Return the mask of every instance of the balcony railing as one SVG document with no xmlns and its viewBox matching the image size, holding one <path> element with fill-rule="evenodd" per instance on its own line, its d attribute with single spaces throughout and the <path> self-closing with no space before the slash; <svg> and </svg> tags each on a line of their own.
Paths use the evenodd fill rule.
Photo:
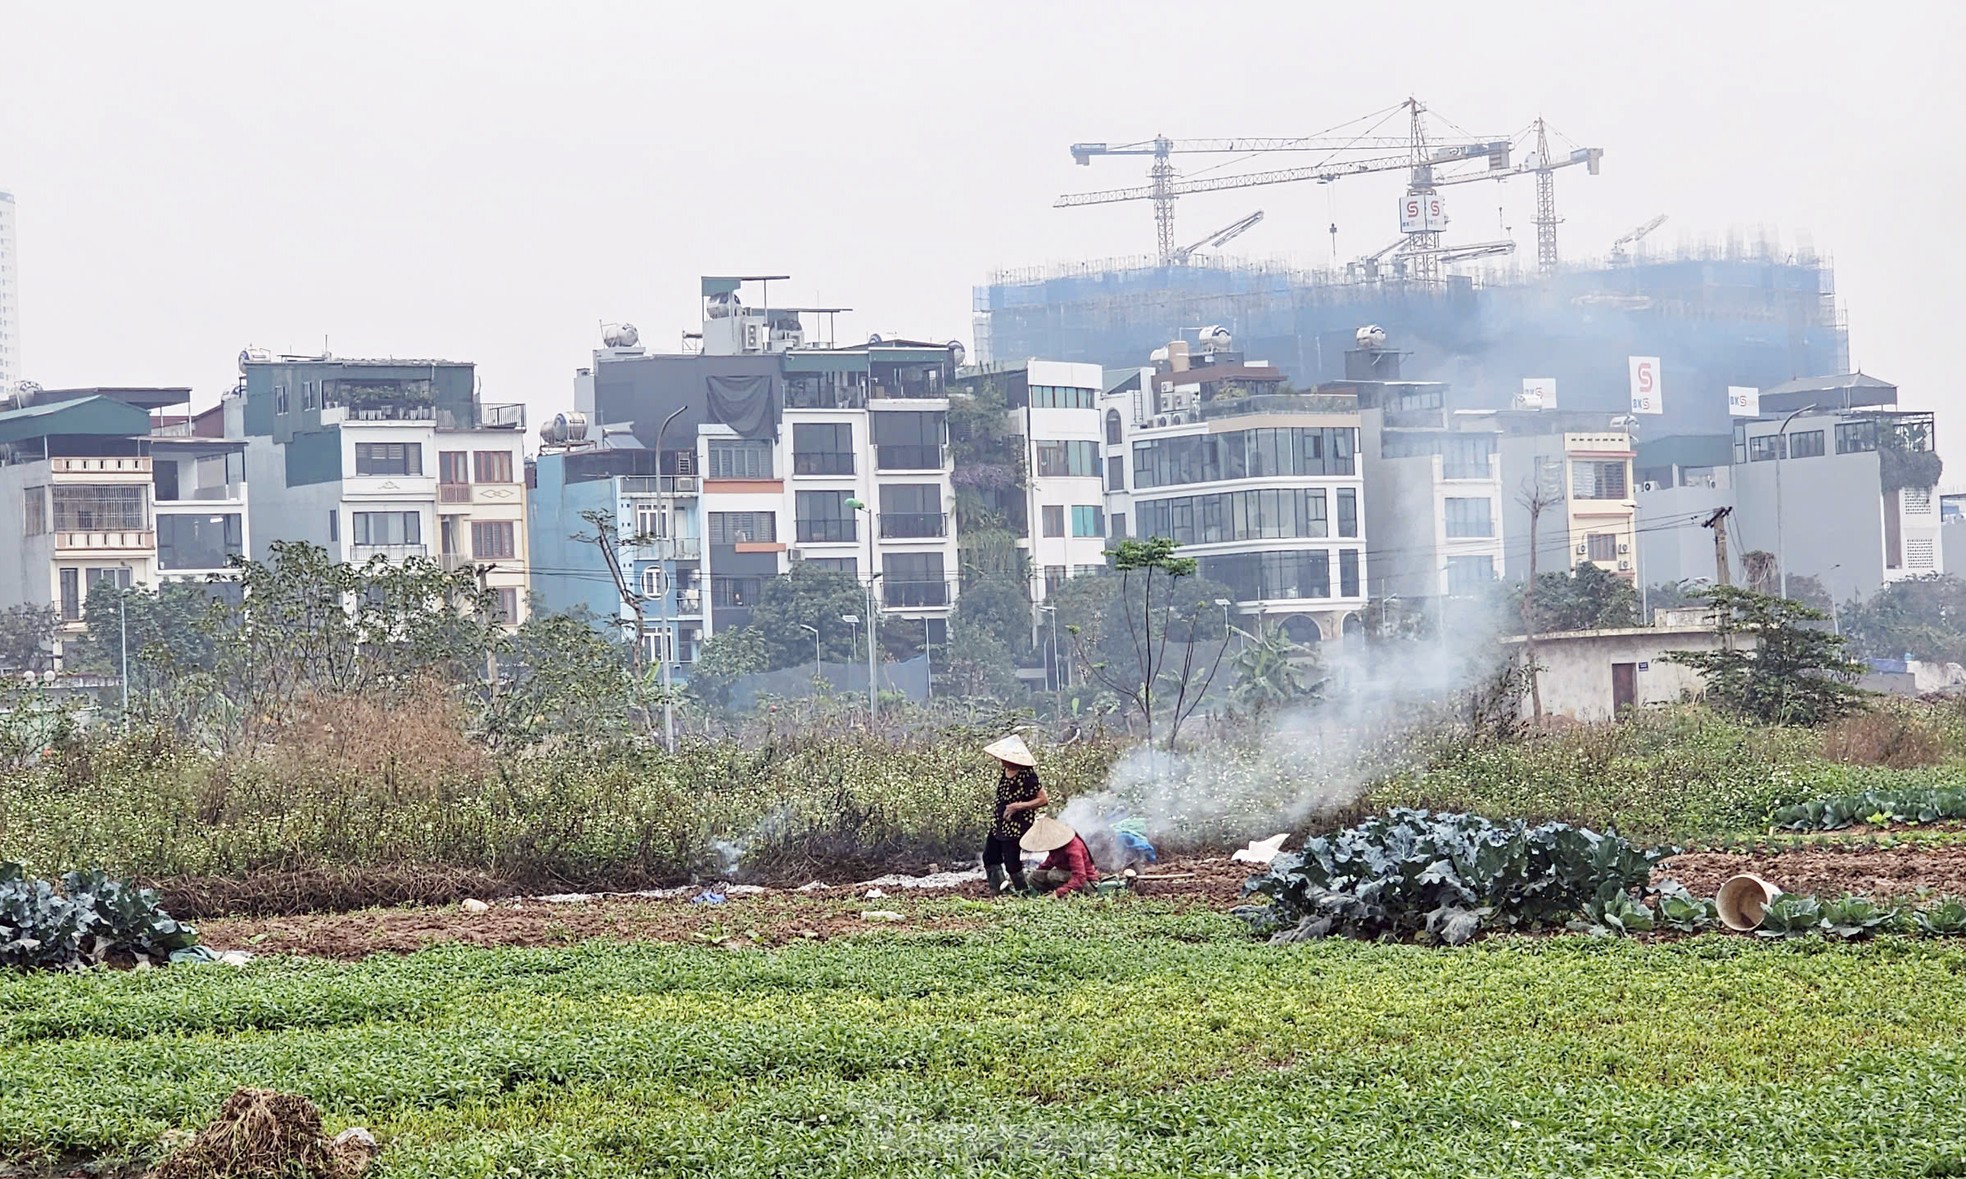
<svg viewBox="0 0 1966 1179">
<path fill-rule="evenodd" d="M 701 559 L 701 538 L 693 536 L 683 537 L 657 537 L 649 538 L 631 546 L 639 559 L 663 561 L 696 561 Z"/>
<path fill-rule="evenodd" d="M 438 488 L 439 502 L 449 504 L 469 504 L 473 497 L 473 489 L 471 483 L 439 483 Z"/>
<path fill-rule="evenodd" d="M 819 476 L 852 475 L 856 472 L 855 455 L 851 452 L 794 452 L 793 475 L 814 475 Z"/>
<path fill-rule="evenodd" d="M 951 599 L 949 584 L 945 581 L 883 581 L 883 600 L 885 605 L 892 607 L 932 607 L 948 605 Z"/>
<path fill-rule="evenodd" d="M 880 514 L 880 537 L 888 539 L 924 539 L 941 538 L 947 536 L 947 516 L 943 513 L 885 513 Z"/>
<path fill-rule="evenodd" d="M 693 475 L 625 475 L 620 477 L 621 494 L 625 496 L 650 496 L 671 495 L 691 498 L 699 493 L 699 476 Z"/>
<path fill-rule="evenodd" d="M 876 449 L 878 470 L 940 470 L 944 465 L 944 449 L 939 446 L 897 445 L 878 445 Z"/>
<path fill-rule="evenodd" d="M 130 530 L 56 530 L 54 534 L 56 550 L 113 551 L 126 551 L 155 549 L 155 531 L 134 529 Z"/>
<path fill-rule="evenodd" d="M 384 544 L 365 544 L 355 543 L 350 545 L 351 563 L 360 564 L 378 556 L 394 563 L 412 557 L 423 557 L 428 555 L 427 545 L 420 543 Z"/>
<path fill-rule="evenodd" d="M 797 521 L 797 540 L 803 543 L 849 543 L 857 540 L 856 520 L 852 517 L 837 518 L 801 519 Z"/>
<path fill-rule="evenodd" d="M 152 459 L 147 456 L 120 456 L 116 457 L 55 457 L 49 460 L 52 473 L 57 474 L 114 474 L 149 475 L 152 470 Z"/>
</svg>

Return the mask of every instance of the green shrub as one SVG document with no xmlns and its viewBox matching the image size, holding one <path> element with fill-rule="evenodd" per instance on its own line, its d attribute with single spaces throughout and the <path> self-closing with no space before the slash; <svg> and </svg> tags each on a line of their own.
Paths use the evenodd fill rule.
<svg viewBox="0 0 1966 1179">
<path fill-rule="evenodd" d="M 166 963 L 172 954 L 197 944 L 196 930 L 175 920 L 159 906 L 154 893 L 95 871 L 70 873 L 62 879 L 59 891 L 48 881 L 29 877 L 18 863 L 0 863 L 0 969 L 72 969 L 112 961 L 146 961 L 156 965 Z"/>
</svg>

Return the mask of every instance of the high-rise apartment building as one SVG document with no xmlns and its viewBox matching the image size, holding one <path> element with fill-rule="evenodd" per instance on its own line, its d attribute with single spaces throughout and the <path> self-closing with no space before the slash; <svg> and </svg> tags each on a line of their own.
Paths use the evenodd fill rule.
<svg viewBox="0 0 1966 1179">
<path fill-rule="evenodd" d="M 23 377 L 20 360 L 17 243 L 17 209 L 15 199 L 11 193 L 0 190 L 0 393 L 10 392 Z"/>
</svg>

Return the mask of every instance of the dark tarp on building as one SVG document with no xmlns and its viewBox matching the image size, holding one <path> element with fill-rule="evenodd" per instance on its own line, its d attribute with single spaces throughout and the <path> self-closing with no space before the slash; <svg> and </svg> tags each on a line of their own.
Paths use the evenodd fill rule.
<svg viewBox="0 0 1966 1179">
<path fill-rule="evenodd" d="M 708 375 L 707 380 L 709 417 L 734 429 L 740 437 L 751 439 L 772 439 L 776 437 L 778 419 L 779 378 L 769 375 Z"/>
</svg>

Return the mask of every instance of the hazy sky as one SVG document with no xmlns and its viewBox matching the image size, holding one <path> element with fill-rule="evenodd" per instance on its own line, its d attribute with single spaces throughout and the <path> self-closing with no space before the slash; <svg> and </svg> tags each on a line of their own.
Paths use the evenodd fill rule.
<svg viewBox="0 0 1966 1179">
<path fill-rule="evenodd" d="M 1804 233 L 1833 260 L 1859 366 L 1900 383 L 1909 404 L 1949 409 L 1956 403 L 1966 232 L 1951 225 L 1966 175 L 1957 141 L 1966 107 L 1966 3 L 1459 4 L 1078 2 L 713 4 L 631 3 L 40 3 L 0 0 L 0 186 L 18 195 L 23 371 L 41 384 L 191 384 L 204 405 L 232 383 L 241 347 L 475 360 L 488 398 L 562 410 L 602 321 L 632 320 L 651 346 L 672 347 L 697 318 L 699 273 L 793 274 L 784 297 L 854 306 L 839 331 L 969 339 L 971 288 L 994 269 L 1147 252 L 1154 238 L 1144 203 L 1054 211 L 1057 193 L 1139 183 L 1144 160 L 1071 164 L 1073 140 L 1311 134 L 1416 95 L 1469 132 L 1510 134 L 1541 113 L 1570 140 L 1606 149 L 1602 176 L 1558 173 L 1565 253 L 1598 255 L 1626 228 L 1666 212 L 1657 243 L 1759 226 Z M 1258 207 L 1269 217 L 1231 249 L 1327 261 L 1334 218 L 1346 258 L 1391 242 L 1401 178 L 1392 174 L 1186 198 L 1176 236 L 1186 241 Z M 1506 224 L 1534 260 L 1530 183 L 1450 189 L 1454 241 L 1494 238 Z M 1946 451 L 1966 461 L 1966 418 L 1946 418 Z"/>
</svg>

